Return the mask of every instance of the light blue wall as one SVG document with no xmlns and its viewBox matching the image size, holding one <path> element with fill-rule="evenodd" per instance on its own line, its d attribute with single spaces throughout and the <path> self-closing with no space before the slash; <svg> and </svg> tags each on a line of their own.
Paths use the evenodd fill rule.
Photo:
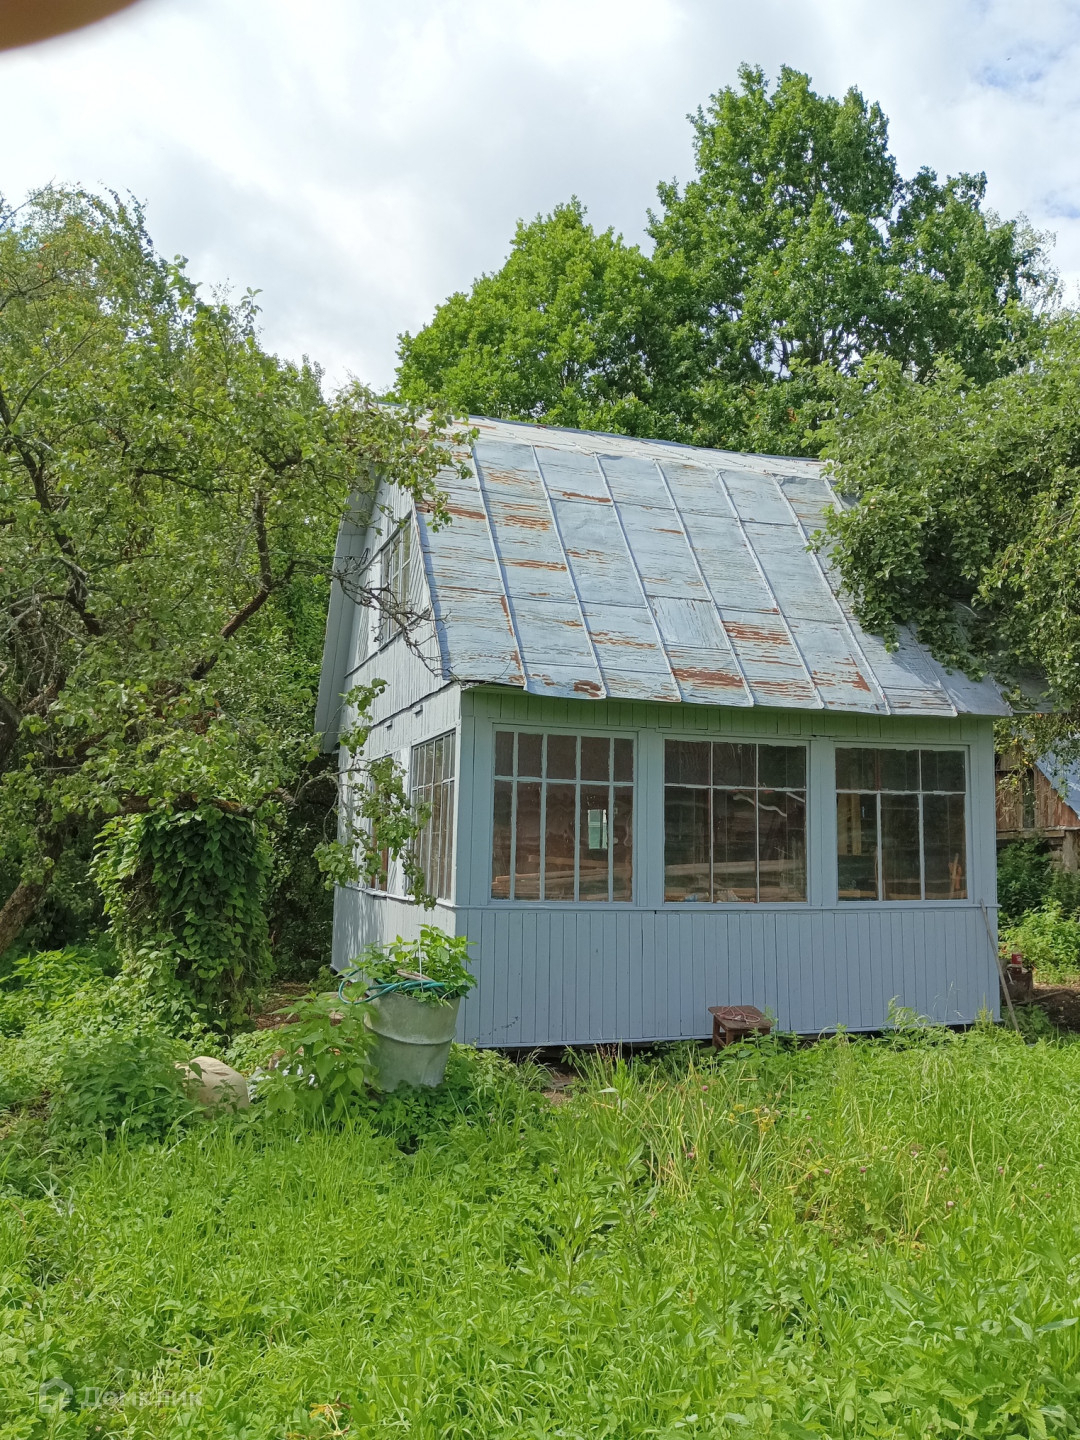
<svg viewBox="0 0 1080 1440">
<path fill-rule="evenodd" d="M 881 1028 L 892 1000 L 946 1023 L 968 1023 L 984 1007 L 997 1014 L 996 966 L 985 915 L 994 928 L 996 909 L 992 720 L 854 716 L 815 712 L 543 699 L 508 690 L 443 687 L 421 699 L 421 678 L 397 641 L 379 660 L 379 669 L 409 672 L 408 704 L 386 702 L 384 722 L 372 735 L 371 754 L 399 751 L 454 726 L 458 728 L 457 840 L 455 900 L 428 917 L 401 901 L 345 889 L 337 893 L 334 959 L 340 966 L 367 940 L 414 934 L 425 917 L 471 938 L 478 988 L 462 1007 L 461 1038 L 485 1045 L 527 1046 L 685 1038 L 708 1034 L 708 1005 L 747 1002 L 772 1010 L 783 1028 L 811 1034 L 840 1023 L 853 1030 Z M 500 902 L 490 900 L 493 737 L 496 725 L 632 734 L 636 739 L 635 900 L 627 905 Z M 804 905 L 665 905 L 663 901 L 663 744 L 665 735 L 804 738 L 810 747 L 808 902 Z M 837 903 L 833 748 L 839 743 L 964 746 L 969 758 L 968 902 Z"/>
</svg>

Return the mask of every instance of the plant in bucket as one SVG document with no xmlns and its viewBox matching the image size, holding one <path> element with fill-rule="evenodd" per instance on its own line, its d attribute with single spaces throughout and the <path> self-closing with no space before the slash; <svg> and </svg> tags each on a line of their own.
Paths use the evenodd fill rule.
<svg viewBox="0 0 1080 1440">
<path fill-rule="evenodd" d="M 405 941 L 399 936 L 387 945 L 369 944 L 343 974 L 338 993 L 343 1003 L 364 1003 L 364 1023 L 374 1037 L 370 1057 L 375 1085 L 383 1091 L 393 1091 L 401 1084 L 435 1087 L 442 1082 L 455 1030 L 460 1001 L 476 984 L 468 966 L 468 938 L 451 936 L 435 926 L 422 925 L 417 941 Z"/>
</svg>

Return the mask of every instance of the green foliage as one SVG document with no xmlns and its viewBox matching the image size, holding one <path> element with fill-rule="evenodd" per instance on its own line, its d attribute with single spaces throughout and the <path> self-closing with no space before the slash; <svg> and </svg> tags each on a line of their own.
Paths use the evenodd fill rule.
<svg viewBox="0 0 1080 1440">
<path fill-rule="evenodd" d="M 930 382 L 919 384 L 889 360 L 866 367 L 863 386 L 849 389 L 842 417 L 828 427 L 828 448 L 843 487 L 859 495 L 859 505 L 834 518 L 835 559 L 866 627 L 892 638 L 901 624 L 911 624 L 946 664 L 996 674 L 1008 683 L 1032 673 L 1043 676 L 1057 698 L 1058 714 L 1025 720 L 1023 742 L 1033 755 L 1054 748 L 1064 763 L 1075 757 L 1076 708 L 1080 703 L 1080 582 L 1075 561 L 1080 522 L 1080 411 L 1074 401 L 1080 387 L 1080 317 L 1067 313 L 1044 326 L 1040 342 L 1022 369 L 978 387 L 952 364 L 942 364 Z"/>
<path fill-rule="evenodd" d="M 1002 946 L 1006 953 L 1020 952 L 1028 964 L 1034 968 L 1037 982 L 1044 983 L 1075 979 L 1080 973 L 1080 921 L 1063 913 L 1061 903 L 1052 899 L 1025 914 L 1019 922 L 1003 928 L 1001 934 Z"/>
<path fill-rule="evenodd" d="M 338 1121 L 370 1105 L 367 1084 L 370 1072 L 369 1053 L 372 1041 L 359 1009 L 340 1005 L 333 996 L 302 1000 L 290 1009 L 298 1018 L 278 1031 L 279 1043 L 285 1053 L 268 1073 L 261 1088 L 269 1114 L 295 1116 L 306 1121 Z"/>
<path fill-rule="evenodd" d="M 364 949 L 347 972 L 350 982 L 378 986 L 393 985 L 404 975 L 421 976 L 438 984 L 439 990 L 421 989 L 413 993 L 413 998 L 428 1004 L 443 1004 L 468 994 L 477 982 L 469 969 L 469 939 L 464 936 L 451 936 L 436 926 L 421 924 L 419 937 L 413 941 L 404 941 L 400 935 L 386 945 L 371 944 Z"/>
<path fill-rule="evenodd" d="M 337 1126 L 200 1126 L 165 1147 L 108 1144 L 79 1163 L 53 1195 L 23 1195 L 0 1209 L 6 1351 L 0 1374 L 1 1423 L 26 1440 L 99 1434 L 263 1440 L 344 1432 L 351 1437 L 595 1436 L 790 1437 L 1069 1437 L 1080 1405 L 1080 1287 L 1068 1240 L 1080 1226 L 1080 1045 L 1021 1040 L 988 1029 L 897 1048 L 843 1038 L 805 1049 L 743 1045 L 715 1058 L 700 1048 L 664 1063 L 602 1062 L 556 1107 L 536 1095 L 504 1060 L 460 1051 L 463 1109 L 401 1143 L 362 1117 Z M 41 1414 L 37 1386 L 53 1375 L 73 1386 L 72 1402 L 58 1418 Z M 106 1411 L 84 1399 L 84 1386 L 116 1395 Z"/>
<path fill-rule="evenodd" d="M 57 1123 L 82 1138 L 119 1134 L 138 1139 L 160 1139 L 199 1110 L 186 1093 L 182 1073 L 175 1064 L 186 1057 L 185 1046 L 160 1027 L 145 1024 L 136 1031 L 115 1030 L 93 1037 L 77 1047 L 66 1048 L 59 1061 L 53 1113 Z"/>
<path fill-rule="evenodd" d="M 419 427 L 415 410 L 387 407 L 357 384 L 327 399 L 317 367 L 283 363 L 260 348 L 253 299 L 204 301 L 182 268 L 155 253 L 137 207 L 74 190 L 50 189 L 16 209 L 0 206 L 0 614 L 0 871 L 15 888 L 0 909 L 0 952 L 14 940 L 73 843 L 85 846 L 109 816 L 220 803 L 253 813 L 288 804 L 318 751 L 310 720 L 336 530 L 351 492 L 367 493 L 383 471 L 437 518 L 444 512 L 433 479 L 448 455 L 439 416 Z"/>
<path fill-rule="evenodd" d="M 1053 875 L 1049 854 L 1044 843 L 1029 840 L 1013 842 L 999 849 L 997 860 L 998 892 L 1001 923 L 1008 924 L 1018 920 L 1029 911 L 1038 907 L 1049 896 Z"/>
<path fill-rule="evenodd" d="M 265 833 L 253 819 L 208 805 L 198 809 L 167 814 L 161 811 L 113 820 L 106 826 L 94 867 L 127 973 L 141 981 L 172 1013 L 229 1029 L 247 1013 L 250 1002 L 268 976 L 270 960 L 267 926 L 263 903 L 269 856 Z"/>
<path fill-rule="evenodd" d="M 401 338 L 397 393 L 415 403 L 435 398 L 462 411 L 776 453 L 817 453 L 817 422 L 835 406 L 835 377 L 854 374 L 872 351 L 892 358 L 903 372 L 923 380 L 947 356 L 963 376 L 983 382 L 1011 368 L 1034 328 L 1033 307 L 1054 293 L 1039 237 L 984 210 L 985 176 L 964 174 L 941 181 L 926 167 L 905 181 L 888 149 L 886 117 L 853 89 L 841 99 L 817 95 L 805 74 L 785 67 L 771 88 L 760 69 L 743 66 L 739 86 L 721 89 L 693 119 L 696 175 L 687 185 L 661 184 L 659 214 L 650 214 L 651 258 L 612 233 L 593 231 L 577 199 L 518 228 L 506 264 L 442 304 L 424 330 Z"/>
</svg>

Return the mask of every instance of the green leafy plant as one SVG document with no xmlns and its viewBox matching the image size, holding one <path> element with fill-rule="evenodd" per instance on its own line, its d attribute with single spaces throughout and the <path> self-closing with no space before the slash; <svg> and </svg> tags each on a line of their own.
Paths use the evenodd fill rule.
<svg viewBox="0 0 1080 1440">
<path fill-rule="evenodd" d="M 54 1096 L 54 1120 L 59 1126 L 83 1136 L 120 1134 L 143 1139 L 158 1139 L 199 1110 L 186 1090 L 183 1075 L 175 1063 L 183 1058 L 185 1047 L 168 1033 L 154 1026 L 135 1030 L 112 1030 L 70 1046 L 61 1057 L 57 1087 Z"/>
<path fill-rule="evenodd" d="M 365 1028 L 359 1008 L 340 1005 L 333 996 L 301 1000 L 290 1010 L 298 1019 L 277 1031 L 283 1052 L 261 1086 L 268 1113 L 292 1115 L 308 1120 L 341 1120 L 347 1115 L 367 1108 L 372 1104 L 367 1087 L 371 1033 Z"/>
<path fill-rule="evenodd" d="M 1029 911 L 1019 923 L 1003 928 L 1001 935 L 1002 947 L 1006 954 L 1018 950 L 1035 971 L 1037 980 L 1041 982 L 1074 979 L 1080 974 L 1080 922 L 1063 914 L 1060 902 L 1051 899 L 1036 909 Z"/>
<path fill-rule="evenodd" d="M 128 974 L 141 978 L 178 1017 L 193 1013 L 202 1020 L 227 1030 L 244 1015 L 246 1007 L 270 972 L 270 952 L 263 900 L 269 857 L 264 830 L 254 818 L 208 805 L 172 814 L 161 812 L 116 819 L 106 826 L 94 866 Z"/>
<path fill-rule="evenodd" d="M 1043 841 L 1017 841 L 1002 847 L 998 854 L 998 894 L 1002 924 L 1017 923 L 1028 911 L 1038 908 L 1049 895 L 1053 877 L 1049 855 Z"/>
<path fill-rule="evenodd" d="M 464 936 L 451 936 L 436 926 L 421 925 L 419 939 L 407 942 L 400 935 L 386 945 L 373 944 L 363 950 L 348 973 L 348 981 L 376 987 L 398 987 L 403 977 L 421 977 L 435 986 L 410 990 L 414 997 L 426 1003 L 445 1003 L 468 994 L 477 982 L 468 967 L 469 940 Z"/>
</svg>

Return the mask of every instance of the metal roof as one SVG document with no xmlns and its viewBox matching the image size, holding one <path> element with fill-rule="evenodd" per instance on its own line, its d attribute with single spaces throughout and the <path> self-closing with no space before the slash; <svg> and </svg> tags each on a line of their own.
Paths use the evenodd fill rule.
<svg viewBox="0 0 1080 1440">
<path fill-rule="evenodd" d="M 1080 816 L 1080 763 L 1074 761 L 1066 762 L 1053 752 L 1049 752 L 1035 761 L 1037 767 L 1054 788 L 1062 800 L 1075 812 Z"/>
<path fill-rule="evenodd" d="M 464 682 L 510 685 L 542 695 L 918 715 L 1009 714 L 998 687 L 946 671 L 908 634 L 892 652 L 857 623 L 825 558 L 808 543 L 838 499 L 817 462 L 709 450 L 660 442 L 477 418 L 467 478 L 445 473 L 438 482 L 448 496 L 452 523 L 434 533 L 421 514 L 417 520 L 446 677 Z"/>
</svg>

